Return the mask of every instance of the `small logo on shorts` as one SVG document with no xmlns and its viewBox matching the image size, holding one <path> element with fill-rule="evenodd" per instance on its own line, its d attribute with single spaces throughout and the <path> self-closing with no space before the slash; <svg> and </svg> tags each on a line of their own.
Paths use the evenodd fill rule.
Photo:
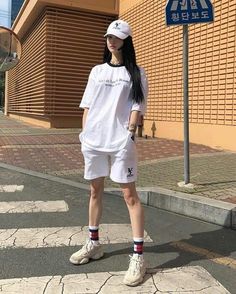
<svg viewBox="0 0 236 294">
<path fill-rule="evenodd" d="M 131 177 L 134 176 L 133 172 L 133 168 L 128 168 L 128 172 L 127 177 Z"/>
</svg>

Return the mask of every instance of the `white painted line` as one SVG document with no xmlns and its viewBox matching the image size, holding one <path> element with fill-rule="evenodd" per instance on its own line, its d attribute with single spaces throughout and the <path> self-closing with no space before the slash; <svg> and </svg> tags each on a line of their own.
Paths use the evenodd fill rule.
<svg viewBox="0 0 236 294">
<path fill-rule="evenodd" d="M 0 213 L 26 213 L 45 212 L 65 212 L 69 210 L 68 206 L 66 202 L 62 200 L 57 200 L 59 201 L 28 201 L 4 202 L 0 202 Z"/>
<path fill-rule="evenodd" d="M 203 9 L 208 9 L 208 6 L 205 0 L 200 0 L 201 5 Z"/>
<path fill-rule="evenodd" d="M 194 9 L 198 9 L 197 5 L 197 1 L 195 0 L 191 0 L 190 3 L 192 11 Z"/>
<path fill-rule="evenodd" d="M 179 0 L 174 0 L 171 7 L 171 11 L 176 11 L 178 7 L 179 2 L 177 1 Z"/>
<path fill-rule="evenodd" d="M 187 10 L 188 4 L 187 0 L 183 0 L 180 2 L 181 6 L 181 10 Z"/>
<path fill-rule="evenodd" d="M 88 236 L 88 227 L 74 226 L 76 227 L 62 227 L 40 228 L 11 229 L 0 229 L 0 249 L 11 248 L 17 248 L 21 247 L 26 248 L 34 248 L 53 247 L 70 246 L 83 245 L 85 240 Z M 130 224 L 101 224 L 99 228 L 100 242 L 104 244 L 129 243 L 132 242 L 132 232 Z M 152 240 L 145 231 L 145 242 L 152 242 Z"/>
<path fill-rule="evenodd" d="M 152 294 L 157 293 L 199 293 L 210 294 L 214 293 L 221 294 L 231 294 L 204 269 L 198 266 L 195 266 L 161 270 L 146 274 L 144 281 L 142 284 L 136 287 L 128 287 L 122 283 L 125 272 L 105 272 L 82 274 L 74 274 L 63 276 L 51 276 L 10 279 L 0 280 L 0 293 L 3 294 L 15 293 L 46 294 L 84 294 L 88 293 L 92 294 L 99 293 L 103 294 L 108 293 L 116 294 L 125 293 L 129 294 L 146 293 Z"/>
<path fill-rule="evenodd" d="M 0 185 L 0 192 L 15 192 L 17 191 L 22 192 L 24 188 L 24 185 Z"/>
<path fill-rule="evenodd" d="M 156 285 L 159 291 L 158 293 L 177 293 L 181 294 L 188 293 L 199 293 L 210 294 L 214 293 L 221 294 L 231 294 L 215 279 L 203 268 L 199 266 L 188 266 L 190 267 L 185 267 L 170 269 L 166 269 L 156 273 L 153 277 L 155 285 Z"/>
</svg>

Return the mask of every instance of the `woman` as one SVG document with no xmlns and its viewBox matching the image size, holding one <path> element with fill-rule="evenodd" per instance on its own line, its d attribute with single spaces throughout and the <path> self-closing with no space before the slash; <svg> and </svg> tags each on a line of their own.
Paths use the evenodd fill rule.
<svg viewBox="0 0 236 294">
<path fill-rule="evenodd" d="M 144 114 L 145 108 L 145 102 L 147 94 L 147 80 L 144 70 L 136 65 L 136 59 L 133 45 L 131 28 L 127 22 L 118 19 L 110 24 L 105 35 L 106 39 L 106 44 L 104 54 L 104 63 L 96 66 L 91 70 L 86 88 L 81 102 L 80 107 L 84 109 L 83 120 L 83 130 L 80 136 L 85 164 L 85 179 L 90 180 L 91 193 L 89 207 L 89 239 L 82 249 L 74 253 L 70 258 L 71 263 L 76 264 L 81 264 L 86 263 L 91 259 L 100 259 L 103 255 L 102 247 L 99 241 L 99 225 L 102 212 L 102 198 L 104 187 L 104 178 L 109 175 L 112 180 L 120 184 L 129 213 L 131 222 L 134 244 L 134 251 L 130 261 L 129 268 L 124 278 L 124 283 L 130 286 L 134 286 L 142 282 L 146 269 L 143 254 L 144 222 L 143 210 L 135 187 L 135 181 L 137 177 L 137 162 L 136 149 L 134 138 L 137 122 L 141 114 Z"/>
</svg>

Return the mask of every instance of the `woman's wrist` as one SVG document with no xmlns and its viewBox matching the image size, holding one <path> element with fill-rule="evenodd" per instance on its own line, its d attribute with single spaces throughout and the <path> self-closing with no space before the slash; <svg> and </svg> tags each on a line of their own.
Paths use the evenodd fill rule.
<svg viewBox="0 0 236 294">
<path fill-rule="evenodd" d="M 129 131 L 135 134 L 137 126 L 135 125 L 137 124 L 130 124 L 128 128 Z"/>
</svg>

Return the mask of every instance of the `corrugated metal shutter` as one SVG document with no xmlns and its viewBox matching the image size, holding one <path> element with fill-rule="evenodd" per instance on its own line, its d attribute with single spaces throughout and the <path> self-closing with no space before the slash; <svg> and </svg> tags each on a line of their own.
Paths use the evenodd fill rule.
<svg viewBox="0 0 236 294">
<path fill-rule="evenodd" d="M 47 7 L 41 15 L 29 34 L 23 38 L 23 50 L 22 59 L 18 66 L 9 72 L 9 112 L 25 115 L 41 116 L 47 118 L 60 116 L 67 117 L 82 115 L 78 107 L 84 90 L 91 67 L 98 63 L 102 63 L 102 58 L 104 46 L 104 40 L 103 36 L 109 23 L 114 19 L 114 16 L 104 15 L 82 11 L 67 10 L 59 8 Z"/>
<path fill-rule="evenodd" d="M 103 36 L 107 26 L 111 22 L 113 18 L 109 16 L 95 14 L 84 12 L 70 12 L 59 9 L 47 9 L 48 23 L 47 45 L 48 68 L 47 75 L 53 77 L 50 84 L 46 83 L 46 94 L 47 98 L 46 113 L 53 115 L 74 115 L 78 114 L 78 107 L 79 101 L 82 96 L 89 72 L 92 66 L 102 61 L 104 45 L 104 40 Z"/>
<path fill-rule="evenodd" d="M 13 69 L 9 71 L 8 94 L 9 112 L 12 113 L 25 114 L 40 115 L 44 115 L 45 107 L 45 92 L 46 48 L 46 13 L 44 12 L 39 18 L 28 34 L 22 41 L 22 55 L 20 63 Z"/>
</svg>

